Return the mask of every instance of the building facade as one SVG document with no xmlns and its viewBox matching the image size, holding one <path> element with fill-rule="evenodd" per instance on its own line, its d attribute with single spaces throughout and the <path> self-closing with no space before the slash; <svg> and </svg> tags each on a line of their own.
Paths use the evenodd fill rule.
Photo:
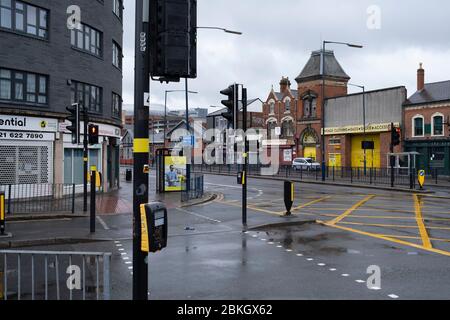
<svg viewBox="0 0 450 320">
<path fill-rule="evenodd" d="M 348 85 L 350 78 L 338 62 L 333 51 L 324 51 L 313 51 L 311 56 L 301 72 L 296 78 L 297 88 L 292 90 L 289 78 L 281 77 L 279 93 L 272 89 L 263 107 L 268 140 L 262 143 L 269 155 L 274 147 L 279 148 L 280 160 L 281 165 L 291 165 L 292 159 L 300 157 L 311 158 L 318 163 L 322 161 L 322 150 L 325 150 L 324 160 L 328 166 L 345 167 L 364 167 L 364 163 L 369 167 L 386 167 L 387 156 L 389 152 L 391 123 L 398 127 L 402 126 L 402 105 L 406 99 L 406 87 L 387 88 L 368 92 L 364 94 L 348 94 Z M 369 141 L 374 143 L 374 150 L 363 152 L 362 141 Z M 365 135 L 364 135 L 363 106 L 363 98 L 365 98 L 366 110 Z M 325 147 L 322 146 L 322 132 L 325 136 Z M 394 152 L 401 152 L 401 146 L 395 148 Z M 322 54 L 324 59 L 324 66 L 322 70 Z"/>
<path fill-rule="evenodd" d="M 64 121 L 68 115 L 66 107 L 77 102 L 88 109 L 90 123 L 99 124 L 100 138 L 99 144 L 89 148 L 89 163 L 103 173 L 103 190 L 118 188 L 119 179 L 119 142 L 121 133 L 123 12 L 122 0 L 72 0 L 2 0 L 0 4 L 0 153 L 0 184 L 45 183 L 70 183 L 81 184 L 83 180 L 83 160 L 82 145 L 72 145 L 70 133 L 65 129 L 70 123 Z M 81 15 L 81 24 L 70 24 L 72 12 L 69 7 L 78 5 Z"/>
<path fill-rule="evenodd" d="M 446 81 L 425 84 L 425 71 L 421 65 L 417 72 L 417 91 L 404 103 L 404 114 L 405 130 L 404 135 L 406 151 L 420 153 L 417 157 L 417 169 L 423 169 L 430 173 L 437 170 L 439 174 L 450 175 L 450 136 L 449 129 L 450 107 L 450 81 Z"/>
</svg>

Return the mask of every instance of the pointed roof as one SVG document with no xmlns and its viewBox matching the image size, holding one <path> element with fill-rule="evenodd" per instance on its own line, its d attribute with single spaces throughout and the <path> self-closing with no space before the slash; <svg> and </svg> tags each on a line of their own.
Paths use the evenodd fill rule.
<svg viewBox="0 0 450 320">
<path fill-rule="evenodd" d="M 441 81 L 443 82 L 430 83 L 426 84 L 423 90 L 415 92 L 407 101 L 404 105 L 424 104 L 438 102 L 446 101 L 450 100 L 450 81 Z"/>
<path fill-rule="evenodd" d="M 317 51 L 313 51 L 309 60 L 306 64 L 299 76 L 295 79 L 298 83 L 322 78 L 321 73 L 321 59 L 323 50 L 319 50 Z M 327 79 L 340 80 L 348 81 L 350 78 L 343 69 L 337 60 L 332 50 L 326 50 L 324 54 L 325 66 L 324 74 L 325 74 Z"/>
</svg>

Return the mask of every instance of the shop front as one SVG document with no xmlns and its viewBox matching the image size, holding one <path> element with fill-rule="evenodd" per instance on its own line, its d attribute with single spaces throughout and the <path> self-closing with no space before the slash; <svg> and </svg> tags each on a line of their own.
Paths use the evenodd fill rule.
<svg viewBox="0 0 450 320">
<path fill-rule="evenodd" d="M 9 115 L 0 115 L 0 185 L 17 184 L 44 184 L 53 183 L 54 171 L 54 154 L 56 134 L 58 126 L 57 119 Z"/>
<path fill-rule="evenodd" d="M 416 162 L 417 169 L 425 170 L 429 173 L 432 173 L 436 171 L 441 175 L 450 176 L 450 139 L 445 141 L 408 141 L 405 146 L 405 150 L 409 152 L 416 152 L 420 153 L 417 155 Z"/>
<path fill-rule="evenodd" d="M 119 151 L 120 135 L 121 129 L 115 126 L 97 123 L 92 123 L 99 126 L 99 144 L 89 146 L 88 159 L 88 168 L 94 167 L 101 173 L 102 181 L 102 189 L 106 192 L 116 189 L 120 186 L 119 183 L 119 157 L 120 149 Z M 60 131 L 63 135 L 63 166 L 62 170 L 63 174 L 62 179 L 64 183 L 71 184 L 82 185 L 84 168 L 83 165 L 83 145 L 74 145 L 71 140 L 71 136 L 66 129 L 68 122 L 60 123 Z M 81 125 L 82 129 L 85 126 Z"/>
</svg>

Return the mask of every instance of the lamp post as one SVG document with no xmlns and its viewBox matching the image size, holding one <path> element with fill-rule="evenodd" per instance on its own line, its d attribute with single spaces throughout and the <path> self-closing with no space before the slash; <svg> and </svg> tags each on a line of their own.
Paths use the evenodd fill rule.
<svg viewBox="0 0 450 320">
<path fill-rule="evenodd" d="M 220 30 L 225 32 L 226 33 L 234 34 L 237 35 L 242 35 L 243 33 L 239 31 L 235 31 L 224 28 L 218 27 L 197 27 L 197 29 L 207 29 Z"/>
<path fill-rule="evenodd" d="M 165 142 L 167 124 L 167 103 L 168 93 L 180 92 L 184 92 L 187 90 L 166 90 L 165 93 L 165 98 L 164 115 L 164 140 Z M 198 92 L 194 91 L 188 91 L 188 93 L 194 94 L 198 94 Z"/>
<path fill-rule="evenodd" d="M 351 86 L 357 87 L 362 89 L 363 91 L 363 142 L 365 142 L 366 138 L 366 112 L 365 103 L 366 99 L 365 94 L 365 86 L 358 85 L 354 84 L 348 84 Z M 364 149 L 364 175 L 366 175 L 367 171 L 367 151 L 365 147 Z"/>
<path fill-rule="evenodd" d="M 326 165 L 325 158 L 326 160 L 325 149 L 325 74 L 326 76 L 325 69 L 325 52 L 327 44 L 336 44 L 345 45 L 352 48 L 357 48 L 361 49 L 364 46 L 348 43 L 343 42 L 327 41 L 323 41 L 323 46 L 321 54 L 320 72 L 322 79 L 322 181 L 325 181 L 326 175 L 325 168 L 326 170 Z"/>
</svg>

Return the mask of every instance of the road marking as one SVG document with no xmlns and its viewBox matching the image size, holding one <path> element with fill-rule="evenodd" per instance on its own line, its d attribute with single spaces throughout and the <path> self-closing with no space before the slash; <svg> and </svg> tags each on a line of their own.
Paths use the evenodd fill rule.
<svg viewBox="0 0 450 320">
<path fill-rule="evenodd" d="M 122 257 L 123 260 L 129 260 L 129 257 Z"/>
<path fill-rule="evenodd" d="M 223 222 L 206 216 L 205 216 L 192 212 L 179 208 L 177 208 L 175 209 L 181 212 L 189 214 L 203 219 L 211 221 L 217 223 L 221 223 Z"/>
<path fill-rule="evenodd" d="M 432 248 L 430 249 L 423 246 L 393 238 L 380 235 L 363 231 L 336 225 L 330 225 L 329 223 L 318 220 L 316 222 L 323 225 L 334 228 L 363 235 L 391 242 L 420 249 L 430 252 L 431 252 L 447 256 L 450 256 L 450 252 L 442 250 Z"/>
<path fill-rule="evenodd" d="M 298 257 L 303 257 L 303 254 L 297 254 Z"/>
<path fill-rule="evenodd" d="M 115 245 L 118 247 L 122 247 L 122 244 L 119 243 Z"/>
<path fill-rule="evenodd" d="M 312 258 L 308 258 L 307 261 L 314 261 L 314 259 Z"/>
<path fill-rule="evenodd" d="M 327 265 L 324 263 L 318 263 L 318 267 L 319 266 L 323 267 Z"/>
<path fill-rule="evenodd" d="M 290 249 L 286 249 L 286 252 L 292 252 L 294 250 Z"/>
<path fill-rule="evenodd" d="M 300 206 L 296 207 L 291 210 L 292 212 L 297 211 L 301 209 L 312 205 L 326 200 L 331 198 L 333 196 L 326 196 L 312 201 Z"/>
<path fill-rule="evenodd" d="M 342 274 L 342 277 L 349 277 L 351 275 L 347 274 Z"/>
<path fill-rule="evenodd" d="M 374 198 L 377 195 L 370 195 L 365 198 L 357 203 L 341 215 L 329 222 L 330 225 L 335 225 L 344 219 L 348 216 L 354 211 L 366 203 L 370 200 Z"/>
<path fill-rule="evenodd" d="M 420 240 L 421 240 L 421 237 L 413 236 L 407 236 L 391 235 L 383 234 L 380 236 L 389 237 L 403 239 Z M 445 242 L 450 242 L 450 239 L 434 238 L 430 238 L 430 241 Z"/>
<path fill-rule="evenodd" d="M 283 248 L 283 246 L 279 245 L 278 244 L 277 248 Z"/>
<path fill-rule="evenodd" d="M 394 294 L 391 294 L 389 295 L 388 296 L 393 299 L 397 299 L 400 297 Z"/>
<path fill-rule="evenodd" d="M 420 235 L 422 239 L 423 246 L 426 248 L 431 249 L 432 247 L 431 240 L 430 242 L 429 236 L 425 227 L 421 209 L 422 204 L 417 194 L 416 194 L 412 197 L 414 197 L 415 207 L 415 211 L 416 221 L 419 228 Z"/>
<path fill-rule="evenodd" d="M 372 290 L 376 290 L 377 291 L 382 289 L 379 287 L 370 287 L 367 289 Z"/>
<path fill-rule="evenodd" d="M 124 263 L 129 265 L 133 263 L 130 261 L 127 261 Z"/>
<path fill-rule="evenodd" d="M 329 271 L 334 272 L 338 270 L 334 268 L 330 268 Z"/>
<path fill-rule="evenodd" d="M 13 224 L 30 223 L 46 222 L 63 221 L 70 221 L 73 219 L 69 218 L 61 218 L 59 219 L 45 219 L 31 220 L 13 221 L 8 222 L 8 224 Z"/>
<path fill-rule="evenodd" d="M 105 230 L 110 230 L 110 229 L 105 222 L 101 217 L 97 215 L 96 217 L 97 219 L 100 223 L 104 229 Z"/>
<path fill-rule="evenodd" d="M 350 225 L 369 226 L 375 227 L 400 228 L 412 229 L 416 229 L 419 227 L 416 225 L 401 225 L 381 224 L 374 224 L 366 223 L 346 222 L 342 222 L 339 224 L 344 225 Z M 450 227 L 442 227 L 428 226 L 427 229 L 440 230 L 450 230 Z"/>
<path fill-rule="evenodd" d="M 365 283 L 365 281 L 361 280 L 355 280 L 355 282 L 360 283 Z"/>
</svg>

